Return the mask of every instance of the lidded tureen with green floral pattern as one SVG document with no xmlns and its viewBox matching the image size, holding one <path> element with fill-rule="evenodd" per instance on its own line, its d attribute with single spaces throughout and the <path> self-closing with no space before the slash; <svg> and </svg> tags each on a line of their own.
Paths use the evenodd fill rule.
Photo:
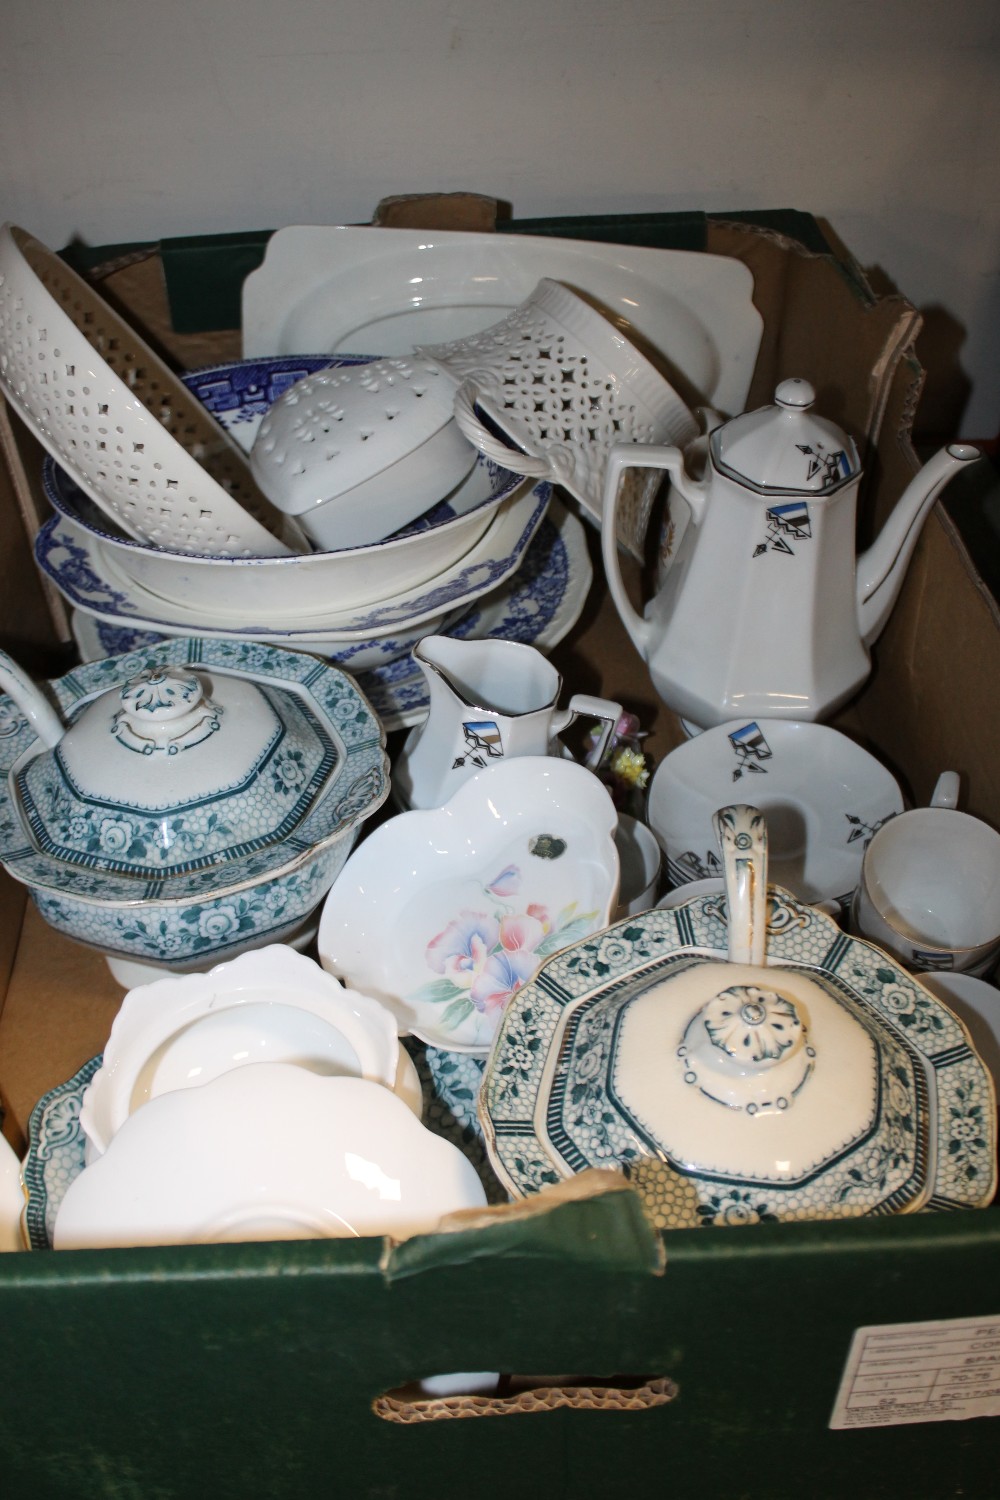
<svg viewBox="0 0 1000 1500">
<path fill-rule="evenodd" d="M 557 954 L 514 996 L 505 1012 L 486 1069 L 478 1107 L 490 1156 L 503 1182 L 518 1196 L 592 1166 L 625 1171 L 661 1228 L 779 1219 L 807 1219 L 986 1205 L 995 1190 L 996 1105 L 990 1076 L 960 1022 L 881 950 L 843 934 L 830 918 L 767 883 L 765 818 L 756 808 L 734 805 L 715 814 L 726 874 L 725 893 L 641 914 Z"/>
<path fill-rule="evenodd" d="M 111 954 L 172 966 L 188 966 L 196 956 L 229 956 L 249 942 L 274 941 L 319 902 L 347 855 L 356 828 L 388 795 L 388 771 L 381 726 L 349 676 L 309 656 L 251 642 L 179 639 L 76 669 L 42 691 L 0 652 L 0 776 L 0 858 L 11 874 L 28 885 L 47 920 Z"/>
</svg>

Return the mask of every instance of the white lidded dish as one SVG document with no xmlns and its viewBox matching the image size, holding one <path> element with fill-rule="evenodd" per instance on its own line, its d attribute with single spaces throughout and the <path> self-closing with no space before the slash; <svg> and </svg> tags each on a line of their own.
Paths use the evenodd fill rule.
<svg viewBox="0 0 1000 1500">
<path fill-rule="evenodd" d="M 431 361 L 416 357 L 378 360 L 360 367 L 333 367 L 306 376 L 279 397 L 262 422 L 251 451 L 250 467 L 259 485 L 278 509 L 297 518 L 319 548 L 334 549 L 365 546 L 385 539 L 453 490 L 470 473 L 477 454 L 451 416 L 451 385 Z"/>
</svg>

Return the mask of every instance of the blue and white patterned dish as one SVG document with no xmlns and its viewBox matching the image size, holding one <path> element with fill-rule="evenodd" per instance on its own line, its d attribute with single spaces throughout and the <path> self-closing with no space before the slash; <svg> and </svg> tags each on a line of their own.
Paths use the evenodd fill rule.
<svg viewBox="0 0 1000 1500">
<path fill-rule="evenodd" d="M 753 1180 L 744 1173 L 684 1167 L 633 1108 L 630 1081 L 620 1076 L 622 1038 L 630 1009 L 663 984 L 662 997 L 686 967 L 727 956 L 727 930 L 723 897 L 709 896 L 626 920 L 556 955 L 511 999 L 502 1018 L 480 1092 L 479 1113 L 493 1166 L 514 1195 L 525 1196 L 591 1165 L 627 1171 L 660 1227 L 673 1228 L 785 1218 L 830 1218 L 872 1213 L 985 1206 L 995 1188 L 995 1098 L 989 1074 L 970 1044 L 968 1033 L 949 1010 L 879 950 L 843 935 L 832 920 L 773 887 L 768 920 L 768 967 L 813 978 L 881 1045 L 877 1123 L 793 1182 Z M 659 998 L 664 1070 L 678 1067 L 671 1038 L 688 1013 L 672 1019 L 668 998 Z"/>
<path fill-rule="evenodd" d="M 231 617 L 264 612 L 277 623 L 325 610 L 336 600 L 337 611 L 390 599 L 434 578 L 455 564 L 483 535 L 498 504 L 523 483 L 519 476 L 480 456 L 463 482 L 418 518 L 386 540 L 356 548 L 262 557 L 223 557 L 173 553 L 123 535 L 98 507 L 50 457 L 42 465 L 42 483 L 47 497 L 57 513 L 83 526 L 93 540 L 96 559 L 112 559 L 126 580 L 172 605 L 203 610 L 214 618 L 223 608 Z M 246 448 L 270 402 L 280 396 L 307 368 L 324 366 L 316 357 L 302 360 L 277 359 L 219 366 L 185 375 L 184 381 L 236 443 Z M 360 362 L 356 357 L 326 362 L 350 366 Z"/>
<path fill-rule="evenodd" d="M 292 694 L 322 726 L 332 757 L 330 773 L 300 821 L 272 843 L 237 851 L 214 866 L 154 870 L 141 876 L 125 868 L 118 857 L 126 841 L 132 848 L 141 833 L 139 816 L 96 805 L 88 854 L 75 862 L 46 851 L 26 828 L 9 772 L 35 761 L 42 747 L 28 719 L 9 697 L 0 697 L 0 858 L 11 875 L 28 886 L 43 916 L 58 929 L 111 955 L 174 969 L 197 968 L 243 950 L 292 935 L 315 908 L 344 864 L 362 821 L 376 811 L 388 794 L 388 766 L 381 727 L 350 677 L 311 658 L 251 642 L 172 640 L 78 668 L 49 686 L 64 720 L 72 723 L 91 702 L 150 668 L 197 665 L 221 677 L 240 678 Z"/>
<path fill-rule="evenodd" d="M 558 502 L 553 502 L 515 575 L 465 612 L 444 632 L 465 638 L 494 638 L 516 640 L 548 651 L 563 639 L 579 618 L 592 582 L 592 570 L 584 527 Z M 405 653 L 368 669 L 359 669 L 354 659 L 340 652 L 332 659 L 355 674 L 358 685 L 389 733 L 420 722 L 427 713 L 427 682 L 406 648 Z M 85 661 L 150 645 L 162 637 L 107 623 L 83 612 L 73 612 L 73 633 Z M 418 634 L 430 633 L 423 626 Z"/>
<path fill-rule="evenodd" d="M 84 1093 L 101 1065 L 102 1056 L 98 1055 L 83 1065 L 73 1077 L 44 1094 L 32 1109 L 28 1126 L 28 1149 L 22 1165 L 22 1176 L 26 1197 L 24 1223 L 29 1250 L 50 1249 L 56 1214 L 69 1185 L 83 1169 L 86 1140 L 80 1124 L 80 1114 Z"/>
<path fill-rule="evenodd" d="M 206 637 L 266 639 L 295 647 L 306 642 L 338 644 L 363 641 L 427 623 L 477 599 L 502 582 L 518 568 L 552 497 L 550 484 L 527 482 L 514 489 L 495 509 L 481 538 L 460 560 L 434 578 L 390 599 L 345 610 L 327 609 L 285 620 L 271 616 L 264 605 L 256 618 L 251 610 L 229 618 L 168 602 L 125 576 L 115 559 L 102 550 L 101 541 L 69 516 L 55 516 L 44 524 L 35 540 L 35 557 L 40 568 L 71 604 L 108 622 L 166 634 L 199 634 Z"/>
</svg>

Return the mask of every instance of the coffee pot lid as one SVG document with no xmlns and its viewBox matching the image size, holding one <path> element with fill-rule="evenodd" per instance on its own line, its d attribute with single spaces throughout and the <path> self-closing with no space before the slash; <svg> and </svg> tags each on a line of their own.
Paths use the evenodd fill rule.
<svg viewBox="0 0 1000 1500">
<path fill-rule="evenodd" d="M 766 494 L 823 494 L 835 491 L 859 475 L 861 466 L 855 443 L 835 423 L 814 413 L 815 390 L 808 380 L 795 378 L 783 380 L 776 388 L 774 403 L 737 417 L 715 430 L 710 440 L 713 466 L 737 482 Z"/>
<path fill-rule="evenodd" d="M 76 865 L 152 880 L 214 867 L 287 839 L 324 792 L 341 758 L 332 737 L 297 694 L 272 682 L 262 687 L 241 677 L 195 671 L 186 666 L 151 666 L 90 702 L 54 748 L 33 757 L 13 777 L 18 807 L 28 836 L 38 850 Z"/>
</svg>

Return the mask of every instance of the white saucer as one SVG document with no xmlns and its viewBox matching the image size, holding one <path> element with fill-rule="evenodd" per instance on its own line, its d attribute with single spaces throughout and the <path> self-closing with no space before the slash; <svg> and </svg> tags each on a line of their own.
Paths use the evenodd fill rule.
<svg viewBox="0 0 1000 1500">
<path fill-rule="evenodd" d="M 433 1230 L 443 1214 L 486 1203 L 477 1172 L 457 1149 L 425 1129 L 404 1102 L 380 1085 L 356 1078 L 317 1076 L 291 1063 L 260 1063 L 225 1072 L 210 1084 L 161 1095 L 127 1118 L 102 1157 L 84 1169 L 70 1185 L 55 1217 L 55 1249 L 380 1235 L 401 1239 Z"/>
<path fill-rule="evenodd" d="M 671 886 L 722 874 L 711 819 L 717 809 L 738 800 L 758 807 L 767 815 L 770 880 L 808 902 L 847 899 L 857 883 L 865 847 L 879 826 L 904 808 L 901 792 L 889 770 L 846 736 L 824 725 L 782 720 L 734 721 L 707 730 L 677 747 L 661 763 L 650 784 L 647 817 L 665 852 Z"/>
<path fill-rule="evenodd" d="M 88 1141 L 88 1160 L 102 1153 L 128 1117 L 146 1103 L 172 1090 L 205 1085 L 232 1068 L 265 1062 L 289 1062 L 324 1076 L 345 1075 L 362 1077 L 392 1089 L 396 1083 L 400 1051 L 392 1016 L 376 1000 L 346 989 L 312 960 L 284 945 L 274 944 L 215 966 L 207 972 L 167 977 L 128 992 L 115 1019 L 100 1068 L 84 1096 L 80 1122 Z"/>
</svg>

